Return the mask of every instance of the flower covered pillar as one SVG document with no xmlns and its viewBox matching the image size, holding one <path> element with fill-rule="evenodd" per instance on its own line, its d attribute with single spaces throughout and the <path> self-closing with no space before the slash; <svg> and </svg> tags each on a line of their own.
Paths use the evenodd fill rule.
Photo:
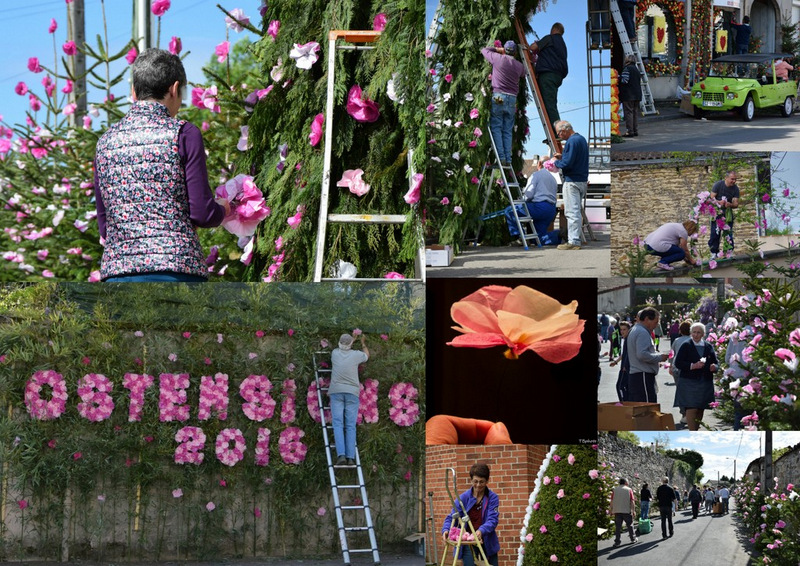
<svg viewBox="0 0 800 566">
<path fill-rule="evenodd" d="M 248 275 L 253 280 L 309 281 L 312 276 L 325 145 L 332 150 L 330 212 L 344 214 L 408 214 L 406 226 L 338 226 L 327 231 L 325 277 L 333 262 L 339 258 L 355 265 L 358 277 L 383 277 L 391 271 L 411 275 L 418 245 L 417 212 L 403 198 L 407 192 L 409 171 L 406 154 L 417 146 L 420 163 L 424 154 L 423 139 L 417 121 L 423 98 L 421 83 L 407 78 L 422 76 L 424 5 L 419 1 L 400 6 L 368 2 L 306 0 L 302 2 L 276 0 L 263 11 L 264 36 L 253 48 L 263 68 L 263 84 L 251 85 L 254 89 L 273 89 L 256 103 L 248 123 L 249 148 L 236 167 L 240 171 L 253 173 L 259 187 L 263 187 L 272 213 L 258 230 Z M 329 30 L 377 30 L 382 33 L 373 50 L 328 52 Z M 326 116 L 327 58 L 334 56 L 333 116 Z M 333 123 L 332 131 L 324 132 L 326 123 Z"/>
</svg>

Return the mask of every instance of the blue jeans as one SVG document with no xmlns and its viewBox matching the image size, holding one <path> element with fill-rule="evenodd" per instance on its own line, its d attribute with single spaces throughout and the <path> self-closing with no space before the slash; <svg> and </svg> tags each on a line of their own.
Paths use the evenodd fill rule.
<svg viewBox="0 0 800 566">
<path fill-rule="evenodd" d="M 649 515 L 650 501 L 642 501 L 640 505 L 641 509 L 640 514 L 640 519 L 648 519 Z"/>
<path fill-rule="evenodd" d="M 583 220 L 582 213 L 582 202 L 587 190 L 588 182 L 579 182 L 565 181 L 563 185 L 563 195 L 565 211 L 568 227 L 568 237 L 569 243 L 576 245 L 581 245 L 581 233 Z"/>
<path fill-rule="evenodd" d="M 336 446 L 337 456 L 344 456 L 349 459 L 355 459 L 356 443 L 356 424 L 359 408 L 359 400 L 358 396 L 347 393 L 334 393 L 330 395 L 332 423 L 334 435 L 334 439 Z"/>
<path fill-rule="evenodd" d="M 512 153 L 512 134 L 516 109 L 516 96 L 502 93 L 494 93 L 492 96 L 492 103 L 490 115 L 490 129 L 501 161 L 506 162 L 510 162 Z"/>
<path fill-rule="evenodd" d="M 524 209 L 522 205 L 516 205 L 517 209 L 517 214 L 521 217 L 530 216 L 533 220 L 534 228 L 540 239 L 548 234 L 548 227 L 555 217 L 556 213 L 556 209 L 555 204 L 542 201 L 540 202 L 526 202 L 527 213 Z M 505 209 L 505 215 L 510 235 L 514 238 L 520 235 L 510 206 Z"/>
<path fill-rule="evenodd" d="M 196 275 L 173 272 L 157 272 L 153 273 L 136 274 L 113 276 L 103 280 L 108 283 L 125 282 L 207 282 L 206 278 Z"/>
<path fill-rule="evenodd" d="M 683 249 L 676 245 L 671 245 L 669 250 L 665 252 L 658 252 L 652 249 L 649 245 L 645 244 L 645 248 L 649 254 L 659 256 L 661 259 L 660 263 L 668 264 L 685 259 L 686 255 Z"/>
</svg>

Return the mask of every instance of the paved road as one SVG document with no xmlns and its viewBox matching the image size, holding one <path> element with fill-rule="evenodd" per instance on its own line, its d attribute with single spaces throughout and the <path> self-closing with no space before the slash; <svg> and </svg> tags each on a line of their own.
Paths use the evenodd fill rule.
<svg viewBox="0 0 800 566">
<path fill-rule="evenodd" d="M 751 123 L 743 122 L 738 116 L 731 113 L 721 113 L 710 115 L 706 120 L 697 120 L 685 114 L 678 115 L 674 110 L 663 118 L 676 118 L 674 119 L 651 119 L 640 122 L 639 136 L 635 138 L 626 138 L 624 143 L 614 143 L 611 152 L 621 151 L 630 152 L 663 151 L 800 151 L 800 114 L 795 114 L 788 118 L 772 113 L 758 113 Z"/>
<path fill-rule="evenodd" d="M 661 369 L 655 378 L 658 385 L 658 401 L 661 406 L 661 413 L 671 413 L 676 424 L 676 429 L 686 429 L 686 425 L 680 423 L 681 415 L 678 407 L 673 407 L 676 388 L 674 380 L 666 369 Z M 618 398 L 615 387 L 618 376 L 619 366 L 610 367 L 607 353 L 609 349 L 610 342 L 604 342 L 602 350 L 605 355 L 600 361 L 600 367 L 602 372 L 600 385 L 598 389 L 598 402 L 617 402 Z M 712 430 L 732 430 L 732 424 L 722 422 L 714 416 L 713 411 L 705 411 L 703 420 Z M 669 339 L 663 339 L 660 350 L 665 353 L 669 351 Z"/>
<path fill-rule="evenodd" d="M 610 277 L 610 238 L 608 234 L 596 233 L 597 241 L 593 241 L 579 250 L 568 251 L 556 249 L 553 245 L 540 248 L 533 246 L 527 251 L 518 246 L 500 247 L 465 247 L 449 267 L 427 267 L 427 278 L 465 277 L 479 278 L 488 277 Z"/>
<path fill-rule="evenodd" d="M 748 566 L 750 559 L 744 545 L 747 538 L 740 530 L 732 513 L 727 515 L 701 515 L 693 521 L 690 511 L 679 511 L 673 519 L 674 529 L 674 536 L 665 540 L 661 536 L 660 520 L 656 514 L 651 512 L 653 523 L 653 532 L 639 536 L 639 542 L 631 545 L 627 536 L 623 532 L 622 545 L 613 549 L 613 538 L 598 542 L 598 564 L 608 563 L 617 566 L 642 566 L 642 564 L 655 564 L 689 566 Z M 731 513 L 734 508 L 734 503 L 731 499 Z"/>
</svg>

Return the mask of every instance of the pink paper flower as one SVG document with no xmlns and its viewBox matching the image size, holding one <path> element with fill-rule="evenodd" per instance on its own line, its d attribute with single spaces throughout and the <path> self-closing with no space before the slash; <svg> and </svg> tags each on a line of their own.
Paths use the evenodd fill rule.
<svg viewBox="0 0 800 566">
<path fill-rule="evenodd" d="M 28 93 L 28 88 L 25 82 L 20 82 L 16 85 L 15 90 L 16 94 L 23 96 Z"/>
<path fill-rule="evenodd" d="M 217 57 L 217 61 L 222 64 L 227 58 L 229 53 L 230 43 L 229 41 L 225 41 L 215 46 L 215 53 Z"/>
<path fill-rule="evenodd" d="M 505 354 L 510 359 L 515 359 L 526 350 L 532 350 L 549 362 L 558 363 L 571 359 L 577 355 L 581 345 L 581 336 L 585 322 L 576 315 L 577 300 L 565 305 L 540 292 L 525 286 L 513 288 L 492 285 L 484 287 L 451 306 L 451 316 L 460 326 L 453 328 L 462 333 L 447 344 L 458 347 L 488 348 L 504 344 L 509 348 Z"/>
<path fill-rule="evenodd" d="M 305 208 L 303 205 L 298 205 L 296 209 L 296 214 L 293 216 L 288 218 L 287 222 L 291 228 L 296 230 L 298 228 L 303 216 Z"/>
<path fill-rule="evenodd" d="M 77 47 L 74 41 L 70 40 L 63 44 L 62 49 L 65 54 L 69 56 L 75 55 L 77 51 Z"/>
<path fill-rule="evenodd" d="M 344 171 L 342 178 L 337 183 L 337 187 L 347 187 L 351 193 L 355 194 L 358 196 L 362 196 L 368 193 L 370 189 L 370 185 L 366 183 L 362 180 L 363 170 L 359 169 Z"/>
<path fill-rule="evenodd" d="M 378 120 L 380 113 L 378 105 L 364 95 L 360 86 L 356 84 L 351 87 L 347 98 L 346 109 L 349 115 L 359 122 L 374 122 Z"/>
<path fill-rule="evenodd" d="M 405 279 L 404 275 L 400 273 L 391 271 L 393 272 L 387 272 L 384 276 L 385 279 Z"/>
<path fill-rule="evenodd" d="M 61 416 L 66 409 L 66 401 L 68 397 L 66 384 L 62 375 L 52 370 L 41 370 L 34 373 L 28 381 L 25 388 L 24 403 L 28 412 L 32 418 L 39 420 L 54 420 Z M 47 400 L 41 398 L 41 390 L 44 385 L 50 386 L 51 398 Z"/>
<path fill-rule="evenodd" d="M 151 10 L 154 15 L 159 17 L 163 15 L 169 9 L 171 4 L 170 0 L 153 0 L 151 6 Z"/>
<path fill-rule="evenodd" d="M 182 43 L 181 38 L 176 36 L 172 36 L 170 41 L 168 47 L 169 52 L 175 55 L 179 55 L 182 49 Z"/>
<path fill-rule="evenodd" d="M 239 8 L 235 8 L 229 12 L 234 17 L 226 16 L 225 18 L 226 26 L 238 33 L 246 29 L 242 26 L 250 24 L 250 20 L 245 14 L 243 10 Z"/>
<path fill-rule="evenodd" d="M 230 213 L 222 220 L 222 226 L 229 232 L 242 238 L 248 238 L 254 235 L 257 225 L 272 213 L 266 203 L 263 195 L 254 182 L 251 176 L 240 174 L 216 189 L 217 202 L 226 202 L 230 204 Z"/>
<path fill-rule="evenodd" d="M 380 32 L 384 31 L 387 23 L 387 15 L 384 13 L 378 13 L 373 20 L 373 30 Z"/>
<path fill-rule="evenodd" d="M 461 206 L 454 206 L 453 209 L 453 213 L 457 215 L 459 215 L 463 213 L 463 210 Z"/>
<path fill-rule="evenodd" d="M 475 119 L 478 118 L 479 114 L 479 110 L 477 108 L 473 108 L 469 113 L 469 115 L 471 119 Z"/>
<path fill-rule="evenodd" d="M 311 146 L 315 148 L 321 139 L 323 134 L 323 130 L 322 125 L 324 121 L 324 113 L 320 113 L 316 115 L 311 124 L 311 132 L 309 136 L 309 141 Z"/>
<path fill-rule="evenodd" d="M 272 20 L 269 24 L 267 30 L 268 35 L 275 41 L 280 28 L 280 20 Z"/>
<path fill-rule="evenodd" d="M 133 63 L 136 59 L 138 55 L 138 50 L 134 47 L 133 46 L 127 53 L 125 57 L 126 61 L 130 64 L 134 64 Z"/>
<path fill-rule="evenodd" d="M 444 80 L 448 83 L 451 83 L 453 79 L 453 75 L 448 73 L 444 76 Z"/>
<path fill-rule="evenodd" d="M 392 405 L 389 412 L 389 416 L 392 421 L 399 426 L 404 427 L 411 426 L 419 420 L 420 414 L 419 405 L 415 402 L 418 397 L 418 390 L 410 383 L 401 382 L 393 385 L 390 389 L 388 396 Z"/>
<path fill-rule="evenodd" d="M 254 515 L 256 518 L 260 518 L 262 516 L 262 512 L 260 508 L 259 507 L 255 507 L 253 511 Z"/>
<path fill-rule="evenodd" d="M 50 23 L 48 30 L 49 33 L 52 34 L 57 30 L 58 25 L 55 19 L 53 18 Z"/>
<path fill-rule="evenodd" d="M 178 498 L 182 497 L 183 494 L 182 489 L 178 488 L 174 490 L 173 489 L 172 494 L 174 498 Z"/>
<path fill-rule="evenodd" d="M 539 529 L 540 533 L 544 534 L 548 532 L 548 531 L 545 525 L 541 525 Z"/>
<path fill-rule="evenodd" d="M 318 516 L 322 517 L 323 516 L 326 514 L 326 508 L 322 507 L 320 507 L 317 511 Z"/>
<path fill-rule="evenodd" d="M 319 43 L 312 41 L 304 44 L 294 44 L 294 47 L 290 50 L 289 57 L 294 60 L 298 68 L 306 70 L 310 70 L 319 57 L 319 52 L 320 48 Z"/>
<path fill-rule="evenodd" d="M 206 504 L 206 508 L 209 512 L 213 511 L 216 507 L 215 503 L 211 501 L 210 501 Z"/>
<path fill-rule="evenodd" d="M 28 59 L 27 69 L 34 73 L 39 73 L 43 71 L 43 69 L 41 66 L 37 57 L 32 57 Z"/>
<path fill-rule="evenodd" d="M 419 202 L 422 183 L 424 179 L 424 175 L 421 173 L 417 173 L 412 176 L 412 185 L 411 187 L 404 197 L 405 202 L 409 204 L 414 204 Z"/>
<path fill-rule="evenodd" d="M 26 509 L 29 505 L 28 501 L 24 500 L 20 500 L 17 502 L 20 510 L 22 510 Z"/>
</svg>

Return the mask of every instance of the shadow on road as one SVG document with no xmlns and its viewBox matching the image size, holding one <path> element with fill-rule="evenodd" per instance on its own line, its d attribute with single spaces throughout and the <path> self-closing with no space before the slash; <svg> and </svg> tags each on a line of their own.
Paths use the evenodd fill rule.
<svg viewBox="0 0 800 566">
<path fill-rule="evenodd" d="M 598 549 L 598 557 L 605 556 L 610 560 L 638 555 L 644 553 L 657 546 L 660 542 L 660 540 L 649 542 L 642 542 L 640 538 L 640 542 L 633 544 L 629 542 L 618 547 L 612 547 L 604 549 Z"/>
</svg>

